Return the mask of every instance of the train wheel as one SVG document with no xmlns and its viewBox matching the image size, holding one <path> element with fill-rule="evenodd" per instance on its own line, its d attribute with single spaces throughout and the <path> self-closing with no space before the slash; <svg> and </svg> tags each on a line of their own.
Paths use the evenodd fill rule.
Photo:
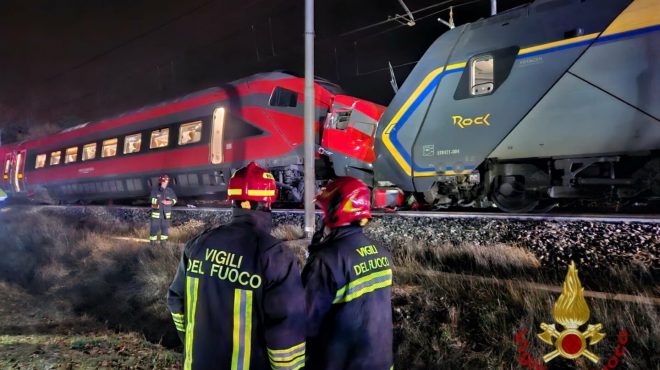
<svg viewBox="0 0 660 370">
<path fill-rule="evenodd" d="M 648 190 L 651 196 L 655 196 L 656 197 L 660 196 L 660 159 L 653 159 L 646 163 L 640 170 L 636 171 L 633 175 L 633 179 L 638 186 L 644 191 Z"/>
<path fill-rule="evenodd" d="M 525 185 L 524 176 L 499 176 L 496 181 L 495 187 L 492 194 L 492 200 L 499 208 L 506 212 L 510 212 L 523 213 L 533 211 L 539 204 L 539 197 L 533 192 L 526 189 Z"/>
</svg>

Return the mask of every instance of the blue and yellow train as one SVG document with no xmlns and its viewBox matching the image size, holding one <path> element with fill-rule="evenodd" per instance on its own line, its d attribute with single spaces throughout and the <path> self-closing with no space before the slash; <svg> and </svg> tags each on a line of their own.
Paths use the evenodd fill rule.
<svg viewBox="0 0 660 370">
<path fill-rule="evenodd" d="M 436 206 L 467 205 L 482 207 L 495 205 L 506 211 L 530 211 L 549 201 L 590 198 L 615 200 L 660 198 L 660 0 L 538 0 L 493 17 L 457 27 L 439 37 L 431 46 L 403 84 L 379 122 L 374 169 L 376 184 L 381 186 L 394 185 Z"/>
</svg>

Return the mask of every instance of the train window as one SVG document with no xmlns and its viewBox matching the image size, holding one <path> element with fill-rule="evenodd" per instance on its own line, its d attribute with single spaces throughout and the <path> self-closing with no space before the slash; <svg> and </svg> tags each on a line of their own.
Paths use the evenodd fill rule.
<svg viewBox="0 0 660 370">
<path fill-rule="evenodd" d="M 494 58 L 490 55 L 484 55 L 473 59 L 470 63 L 470 92 L 473 96 L 489 94 L 493 92 L 494 88 Z"/>
<path fill-rule="evenodd" d="M 269 103 L 270 106 L 289 107 L 297 107 L 298 93 L 281 87 L 276 87 L 273 91 L 270 98 Z"/>
<path fill-rule="evenodd" d="M 125 137 L 124 144 L 124 148 L 123 152 L 124 154 L 128 154 L 135 153 L 140 151 L 141 143 L 141 136 L 143 136 L 139 133 L 137 134 L 129 135 Z"/>
<path fill-rule="evenodd" d="M 35 169 L 41 168 L 45 167 L 47 154 L 40 154 L 38 155 L 37 155 L 35 163 Z"/>
<path fill-rule="evenodd" d="M 198 142 L 201 140 L 202 130 L 202 121 L 195 121 L 197 122 L 186 123 L 181 125 L 179 134 L 178 145 L 184 145 Z"/>
<path fill-rule="evenodd" d="M 72 148 L 67 148 L 65 154 L 65 163 L 69 163 L 76 162 L 78 153 L 78 147 L 70 147 Z"/>
<path fill-rule="evenodd" d="M 51 166 L 60 164 L 61 158 L 61 151 L 56 151 L 58 152 L 52 152 L 50 156 L 50 164 Z"/>
<path fill-rule="evenodd" d="M 151 135 L 150 144 L 150 149 L 160 148 L 168 146 L 169 140 L 169 128 L 165 128 L 158 130 L 152 131 Z"/>
<path fill-rule="evenodd" d="M 102 146 L 102 158 L 111 157 L 115 156 L 117 151 L 118 139 L 114 138 L 115 139 L 111 139 L 103 141 Z"/>
<path fill-rule="evenodd" d="M 94 159 L 96 155 L 96 151 L 97 147 L 96 143 L 91 143 L 83 146 L 82 161 L 85 161 Z"/>
<path fill-rule="evenodd" d="M 351 117 L 352 110 L 347 110 L 349 111 L 340 111 L 336 112 L 336 129 L 342 130 L 346 130 L 347 127 L 350 120 L 350 115 Z"/>
</svg>

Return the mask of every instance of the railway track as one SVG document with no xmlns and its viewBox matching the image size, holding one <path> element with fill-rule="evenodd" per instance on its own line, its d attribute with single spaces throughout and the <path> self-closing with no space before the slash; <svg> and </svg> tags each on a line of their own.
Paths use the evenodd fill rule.
<svg viewBox="0 0 660 370">
<path fill-rule="evenodd" d="M 418 218 L 449 219 L 482 219 L 505 220 L 538 221 L 573 222 L 637 223 L 652 224 L 660 224 L 660 214 L 606 214 L 584 213 L 512 213 L 490 212 L 469 212 L 447 211 L 399 211 L 395 212 L 373 211 L 373 217 L 395 217 Z M 66 208 L 111 208 L 133 210 L 147 210 L 149 207 L 133 206 L 110 206 L 90 205 L 86 206 L 74 205 L 61 206 L 57 205 L 45 205 L 40 207 L 57 209 Z M 231 209 L 227 207 L 175 207 L 173 211 L 182 212 L 226 212 Z M 274 209 L 272 213 L 281 214 L 304 214 L 304 209 Z M 320 210 L 316 210 L 317 214 L 321 214 Z"/>
</svg>

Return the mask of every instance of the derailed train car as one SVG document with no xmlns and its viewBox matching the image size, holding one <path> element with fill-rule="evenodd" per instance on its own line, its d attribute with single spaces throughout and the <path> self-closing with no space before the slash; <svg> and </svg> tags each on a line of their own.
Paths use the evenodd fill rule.
<svg viewBox="0 0 660 370">
<path fill-rule="evenodd" d="M 253 160 L 273 171 L 280 189 L 280 201 L 300 203 L 303 192 L 303 101 L 304 79 L 280 72 L 255 75 L 238 81 L 97 122 L 84 124 L 44 138 L 0 147 L 0 157 L 4 167 L 0 187 L 16 197 L 46 193 L 51 199 L 68 202 L 140 198 L 146 197 L 162 172 L 169 174 L 175 191 L 182 198 L 210 197 L 222 199 L 233 171 Z M 319 175 L 323 177 L 351 174 L 372 182 L 371 163 L 375 157 L 373 139 L 377 123 L 385 107 L 342 94 L 337 86 L 319 79 L 315 81 L 317 144 L 324 154 L 332 153 L 332 159 L 327 155 L 319 156 Z"/>
<path fill-rule="evenodd" d="M 653 0 L 540 0 L 490 18 L 457 27 L 438 38 L 416 66 L 398 92 L 381 119 L 377 134 L 375 171 L 377 186 L 394 185 L 438 207 L 457 205 L 483 207 L 495 205 L 506 211 L 531 211 L 545 202 L 590 198 L 618 200 L 660 198 L 660 62 L 660 2 Z"/>
</svg>

